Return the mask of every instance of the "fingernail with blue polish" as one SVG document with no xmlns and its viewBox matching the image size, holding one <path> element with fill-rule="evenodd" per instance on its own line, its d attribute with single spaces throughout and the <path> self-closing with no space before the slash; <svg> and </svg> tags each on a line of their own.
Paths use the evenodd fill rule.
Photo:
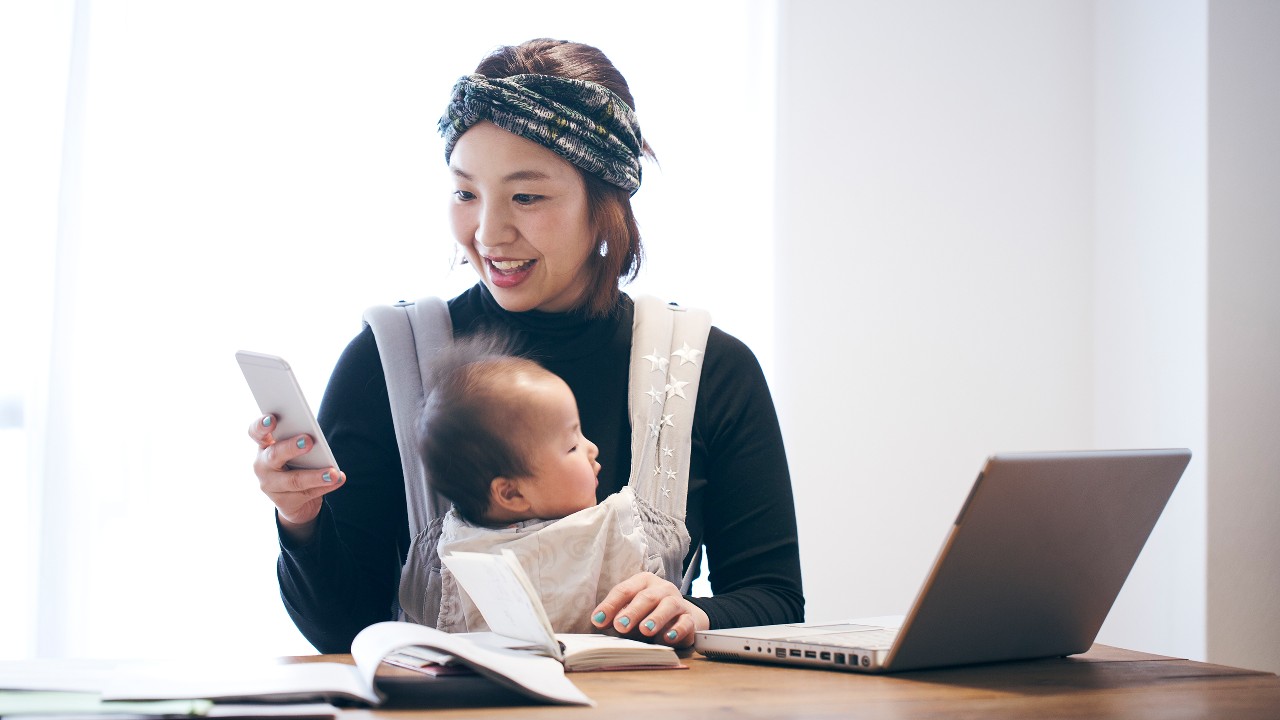
<svg viewBox="0 0 1280 720">
<path fill-rule="evenodd" d="M 322 476 L 323 480 L 327 483 L 332 482 L 331 474 L 329 472 L 325 472 Z"/>
<path fill-rule="evenodd" d="M 677 631 L 671 630 L 666 633 L 666 637 L 670 640 L 675 640 L 678 635 Z"/>
<path fill-rule="evenodd" d="M 644 622 L 645 628 L 651 631 L 656 628 L 656 622 L 652 620 Z"/>
<path fill-rule="evenodd" d="M 624 616 L 618 619 L 618 623 L 625 628 L 625 627 L 629 627 L 631 621 L 628 617 Z"/>
<path fill-rule="evenodd" d="M 270 427 L 272 423 L 272 418 L 269 416 L 265 416 L 262 421 L 262 425 L 265 427 Z"/>
<path fill-rule="evenodd" d="M 599 611 L 592 617 L 593 621 L 597 623 L 601 623 L 605 621 L 606 615 L 603 611 Z"/>
<path fill-rule="evenodd" d="M 304 449 L 306 446 L 306 442 L 305 438 L 299 438 L 296 443 L 297 447 L 300 449 Z"/>
</svg>

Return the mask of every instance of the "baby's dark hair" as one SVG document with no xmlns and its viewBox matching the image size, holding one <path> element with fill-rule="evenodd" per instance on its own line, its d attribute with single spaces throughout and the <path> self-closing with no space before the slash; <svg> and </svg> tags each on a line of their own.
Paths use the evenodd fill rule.
<svg viewBox="0 0 1280 720">
<path fill-rule="evenodd" d="M 548 372 L 533 361 L 514 355 L 509 341 L 501 336 L 479 334 L 457 339 L 436 356 L 432 372 L 433 388 L 427 399 L 418 424 L 418 440 L 427 476 L 433 490 L 450 500 L 463 519 L 477 525 L 488 525 L 490 482 L 497 477 L 517 478 L 531 475 L 533 471 L 528 462 L 526 444 L 521 441 L 528 429 L 522 395 L 516 391 L 516 378 L 523 373 L 543 373 Z"/>
</svg>

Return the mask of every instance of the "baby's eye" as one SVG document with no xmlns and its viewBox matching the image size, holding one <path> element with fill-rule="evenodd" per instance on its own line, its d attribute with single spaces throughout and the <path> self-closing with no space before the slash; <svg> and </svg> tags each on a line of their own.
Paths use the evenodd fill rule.
<svg viewBox="0 0 1280 720">
<path fill-rule="evenodd" d="M 569 449 L 568 453 L 571 454 L 577 451 L 579 447 L 578 445 L 574 445 Z"/>
<path fill-rule="evenodd" d="M 543 196 L 523 193 L 513 195 L 513 201 L 518 204 L 525 205 L 533 204 Z"/>
</svg>

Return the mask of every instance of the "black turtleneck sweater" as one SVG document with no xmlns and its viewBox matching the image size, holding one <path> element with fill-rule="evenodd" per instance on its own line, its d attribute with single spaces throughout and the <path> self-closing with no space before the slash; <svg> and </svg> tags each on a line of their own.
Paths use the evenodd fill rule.
<svg viewBox="0 0 1280 720">
<path fill-rule="evenodd" d="M 705 544 L 713 598 L 689 598 L 706 612 L 713 628 L 802 621 L 803 603 L 794 503 L 778 420 L 763 373 L 753 353 L 739 340 L 713 327 L 708 339 L 695 409 L 686 522 L 694 549 Z M 355 633 L 375 622 L 392 619 L 400 571 L 410 542 L 402 471 L 383 370 L 372 331 L 367 325 L 344 351 L 330 379 L 319 412 L 319 422 L 347 479 L 345 486 L 326 496 L 313 538 L 301 545 L 282 535 L 278 575 L 285 606 L 304 636 L 322 653 L 347 653 Z M 630 431 L 626 400 L 634 304 L 624 294 L 611 316 L 595 320 L 574 314 L 507 313 L 480 284 L 448 302 L 455 337 L 493 326 L 515 337 L 518 349 L 564 379 L 576 395 L 584 434 L 599 446 L 599 499 L 612 494 L 628 481 L 630 462 Z"/>
</svg>

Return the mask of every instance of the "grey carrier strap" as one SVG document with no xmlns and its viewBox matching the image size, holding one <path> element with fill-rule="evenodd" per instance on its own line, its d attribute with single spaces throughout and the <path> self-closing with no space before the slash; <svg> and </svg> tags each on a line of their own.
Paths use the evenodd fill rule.
<svg viewBox="0 0 1280 720">
<path fill-rule="evenodd" d="M 691 431 L 705 345 L 710 326 L 709 314 L 704 311 L 685 309 L 666 304 L 651 296 L 641 296 L 635 300 L 629 387 L 632 462 L 629 483 L 636 494 L 664 513 L 683 520 L 686 512 L 687 484 L 691 450 Z M 673 492 L 675 483 L 681 485 L 680 492 Z"/>
<path fill-rule="evenodd" d="M 628 394 L 632 461 L 629 483 L 636 495 L 682 523 L 685 518 L 693 415 L 711 317 L 704 311 L 677 307 L 643 295 L 635 300 Z M 416 440 L 416 423 L 429 393 L 432 363 L 437 351 L 452 340 L 452 326 L 446 302 L 430 296 L 416 302 L 372 307 L 364 312 L 364 321 L 373 331 L 386 378 L 395 432 L 403 467 L 411 543 L 401 577 L 399 611 L 403 619 L 434 626 L 438 615 L 441 589 L 440 563 L 435 550 L 443 519 L 451 504 L 430 489 Z M 682 591 L 686 593 L 698 561 L 696 555 L 683 579 Z"/>
<path fill-rule="evenodd" d="M 710 327 L 710 316 L 706 311 L 682 308 L 664 303 L 652 296 L 641 296 L 635 299 L 628 397 L 631 432 L 631 468 L 629 483 L 637 497 L 663 513 L 682 522 L 686 517 L 687 491 L 692 443 L 691 433 L 704 352 Z M 696 553 L 679 583 L 682 593 L 688 594 L 701 554 Z M 678 569 L 683 561 L 681 556 L 672 564 Z"/>
<path fill-rule="evenodd" d="M 392 306 L 375 306 L 365 311 L 363 320 L 373 330 L 385 376 L 396 438 L 403 467 L 411 537 L 449 510 L 450 502 L 430 489 L 416 440 L 416 424 L 430 388 L 426 387 L 437 352 L 452 341 L 452 327 L 447 305 L 441 298 L 428 297 L 412 303 L 402 301 Z"/>
</svg>

